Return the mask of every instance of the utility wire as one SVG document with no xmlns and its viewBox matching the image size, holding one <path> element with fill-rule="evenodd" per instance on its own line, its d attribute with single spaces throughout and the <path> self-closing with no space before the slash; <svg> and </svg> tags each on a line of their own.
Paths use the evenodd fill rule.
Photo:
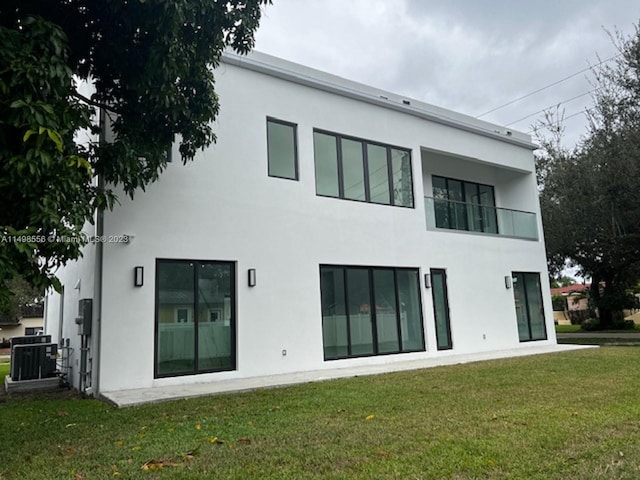
<svg viewBox="0 0 640 480">
<path fill-rule="evenodd" d="M 544 112 L 549 109 L 572 101 L 592 93 L 596 91 L 596 88 L 591 90 L 583 93 L 579 95 L 573 97 L 569 99 L 563 100 L 540 110 L 530 114 L 517 120 L 511 122 L 503 126 L 510 126 L 524 120 L 536 115 Z"/>
<path fill-rule="evenodd" d="M 480 118 L 488 114 L 496 111 L 531 96 L 561 83 L 574 77 L 590 70 L 596 67 L 614 59 L 622 54 L 618 54 L 611 57 L 601 61 L 594 65 L 581 70 L 565 77 L 561 79 L 515 99 L 492 109 L 485 112 L 475 117 Z"/>
<path fill-rule="evenodd" d="M 586 109 L 572 114 L 571 115 L 562 117 L 561 119 L 563 122 L 571 118 L 575 117 L 579 115 L 584 114 L 586 115 L 588 112 L 593 111 L 596 107 L 597 106 L 593 106 L 591 107 Z M 535 129 L 532 129 L 527 132 L 529 134 L 534 133 Z"/>
</svg>

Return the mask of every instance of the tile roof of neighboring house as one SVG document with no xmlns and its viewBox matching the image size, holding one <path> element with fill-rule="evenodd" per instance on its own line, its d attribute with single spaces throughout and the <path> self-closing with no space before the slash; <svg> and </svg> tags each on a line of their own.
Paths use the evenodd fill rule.
<svg viewBox="0 0 640 480">
<path fill-rule="evenodd" d="M 569 295 L 569 294 L 581 292 L 590 288 L 591 284 L 576 284 L 563 287 L 555 288 L 551 288 L 550 291 L 551 295 Z"/>
</svg>

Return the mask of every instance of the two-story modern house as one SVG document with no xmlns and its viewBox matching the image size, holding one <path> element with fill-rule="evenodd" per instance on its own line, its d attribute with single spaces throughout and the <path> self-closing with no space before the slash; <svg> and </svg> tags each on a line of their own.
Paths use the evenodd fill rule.
<svg viewBox="0 0 640 480">
<path fill-rule="evenodd" d="M 187 165 L 174 161 L 158 181 L 131 200 L 120 194 L 121 205 L 104 214 L 98 243 L 88 244 L 83 258 L 58 272 L 65 287 L 63 295 L 51 294 L 47 299 L 46 331 L 69 347 L 68 374 L 75 387 L 95 393 L 219 381 L 355 366 L 389 364 L 403 360 L 425 360 L 446 356 L 556 344 L 546 265 L 533 156 L 534 145 L 528 135 L 255 52 L 247 57 L 226 54 L 215 73 L 222 108 L 214 126 L 219 140 Z"/>
</svg>

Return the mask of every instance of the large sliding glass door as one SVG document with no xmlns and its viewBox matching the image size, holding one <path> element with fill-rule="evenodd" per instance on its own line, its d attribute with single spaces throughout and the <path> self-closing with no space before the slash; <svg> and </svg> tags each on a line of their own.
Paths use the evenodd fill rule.
<svg viewBox="0 0 640 480">
<path fill-rule="evenodd" d="M 424 342 L 418 270 L 405 268 L 320 266 L 324 355 L 326 360 L 342 358 L 424 350 Z"/>
<path fill-rule="evenodd" d="M 540 277 L 538 273 L 533 273 L 513 272 L 512 279 L 517 321 L 519 337 L 520 341 L 546 340 L 547 337 L 541 289 Z"/>
<path fill-rule="evenodd" d="M 449 306 L 448 295 L 446 280 L 446 271 L 443 269 L 430 269 L 431 276 L 432 292 L 436 333 L 437 346 L 438 350 L 452 349 L 452 342 L 450 324 Z"/>
<path fill-rule="evenodd" d="M 235 268 L 233 263 L 222 262 L 169 260 L 158 260 L 156 267 L 156 349 L 155 376 L 160 377 L 228 370 L 235 369 Z"/>
</svg>

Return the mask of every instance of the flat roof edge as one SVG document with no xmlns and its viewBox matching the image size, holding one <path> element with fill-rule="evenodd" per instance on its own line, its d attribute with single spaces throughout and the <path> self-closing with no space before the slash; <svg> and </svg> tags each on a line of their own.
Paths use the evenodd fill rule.
<svg viewBox="0 0 640 480">
<path fill-rule="evenodd" d="M 302 73 L 294 71 L 250 57 L 224 52 L 221 58 L 222 62 L 295 83 L 385 108 L 407 114 L 442 125 L 448 126 L 535 151 L 539 147 L 534 143 L 491 130 L 419 108 L 409 104 L 400 103 L 352 88 L 327 81 Z"/>
</svg>

